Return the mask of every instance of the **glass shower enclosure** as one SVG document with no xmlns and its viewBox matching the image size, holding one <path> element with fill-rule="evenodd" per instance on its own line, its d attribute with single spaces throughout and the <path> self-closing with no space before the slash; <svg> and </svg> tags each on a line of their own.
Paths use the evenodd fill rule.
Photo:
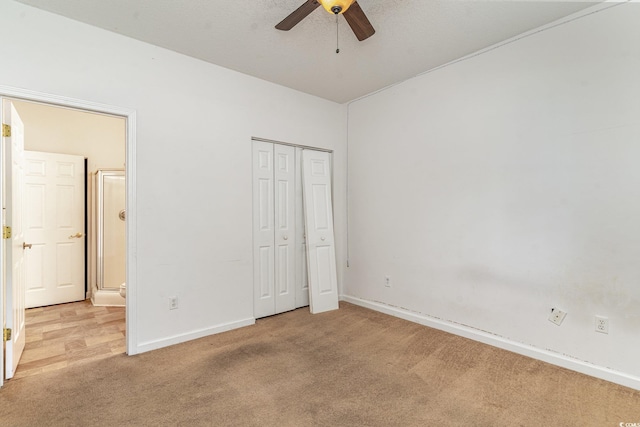
<svg viewBox="0 0 640 427">
<path fill-rule="evenodd" d="M 95 175 L 95 213 L 94 223 L 96 227 L 95 236 L 96 247 L 94 252 L 96 256 L 95 262 L 96 268 L 96 287 L 93 302 L 97 305 L 124 305 L 124 300 L 119 295 L 120 285 L 126 281 L 126 237 L 125 226 L 126 216 L 125 205 L 126 195 L 125 174 L 124 170 L 98 170 Z"/>
</svg>

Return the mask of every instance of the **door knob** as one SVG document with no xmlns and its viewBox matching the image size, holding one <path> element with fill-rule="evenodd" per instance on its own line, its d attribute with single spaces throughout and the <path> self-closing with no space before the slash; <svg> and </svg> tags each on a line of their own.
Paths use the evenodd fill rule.
<svg viewBox="0 0 640 427">
<path fill-rule="evenodd" d="M 85 235 L 84 234 L 79 232 L 74 235 L 70 235 L 69 238 L 70 239 L 77 238 L 81 238 Z"/>
<path fill-rule="evenodd" d="M 324 241 L 325 239 L 324 235 L 322 238 L 321 236 L 321 240 Z"/>
<path fill-rule="evenodd" d="M 285 240 L 288 240 L 288 236 L 284 235 L 286 236 L 283 236 L 284 241 Z"/>
<path fill-rule="evenodd" d="M 32 244 L 28 244 L 24 242 L 23 243 L 23 250 L 26 249 L 30 249 L 32 248 Z"/>
</svg>

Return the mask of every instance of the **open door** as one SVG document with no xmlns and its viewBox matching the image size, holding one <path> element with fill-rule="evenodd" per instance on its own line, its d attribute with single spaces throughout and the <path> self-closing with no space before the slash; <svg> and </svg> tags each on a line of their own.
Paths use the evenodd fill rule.
<svg viewBox="0 0 640 427">
<path fill-rule="evenodd" d="M 2 104 L 3 127 L 2 150 L 4 155 L 2 160 L 3 188 L 3 284 L 5 301 L 1 301 L 4 309 L 4 325 L 5 331 L 10 331 L 10 337 L 5 332 L 4 373 L 4 379 L 9 379 L 13 377 L 25 345 L 25 287 L 24 254 L 26 247 L 24 240 L 24 231 L 22 217 L 23 200 L 22 195 L 23 177 L 24 127 L 16 110 L 9 100 L 3 99 Z"/>
<path fill-rule="evenodd" d="M 310 310 L 312 314 L 338 309 L 338 297 L 336 263 L 332 208 L 331 163 L 329 153 L 305 149 L 302 154 L 303 162 L 303 194 L 307 251 L 308 276 L 310 293 Z"/>
<path fill-rule="evenodd" d="M 5 125 L 4 102 L 0 97 L 0 202 L 2 205 L 2 209 L 0 212 L 0 223 L 2 227 L 2 239 L 0 242 L 0 327 L 3 333 L 0 339 L 2 346 L 0 349 L 0 387 L 2 387 L 4 380 L 4 328 L 6 327 L 5 314 L 5 294 L 6 272 L 6 249 L 5 241 L 6 219 L 5 196 L 5 179 L 4 175 L 6 162 L 5 161 L 5 134 L 7 133 Z"/>
</svg>

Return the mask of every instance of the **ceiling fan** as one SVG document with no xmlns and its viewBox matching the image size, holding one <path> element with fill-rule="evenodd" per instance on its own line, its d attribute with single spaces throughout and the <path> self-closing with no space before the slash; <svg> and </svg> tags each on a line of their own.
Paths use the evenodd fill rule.
<svg viewBox="0 0 640 427">
<path fill-rule="evenodd" d="M 376 32 L 356 0 L 307 0 L 297 9 L 274 27 L 277 29 L 287 31 L 291 29 L 311 13 L 321 4 L 327 11 L 336 15 L 342 14 L 360 42 L 373 35 Z"/>
</svg>

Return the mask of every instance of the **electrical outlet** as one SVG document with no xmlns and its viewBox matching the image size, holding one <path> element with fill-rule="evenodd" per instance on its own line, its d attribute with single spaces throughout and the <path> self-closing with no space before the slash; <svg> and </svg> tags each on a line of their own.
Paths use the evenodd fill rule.
<svg viewBox="0 0 640 427">
<path fill-rule="evenodd" d="M 561 325 L 567 313 L 563 311 L 556 308 L 552 308 L 550 316 L 549 315 L 548 320 L 555 324 L 559 326 Z"/>
<path fill-rule="evenodd" d="M 169 300 L 169 309 L 172 310 L 177 309 L 178 307 L 178 301 L 177 297 L 170 297 Z"/>
<path fill-rule="evenodd" d="M 609 320 L 607 317 L 595 315 L 595 331 L 601 333 L 608 334 L 609 330 Z"/>
<path fill-rule="evenodd" d="M 385 287 L 389 287 L 390 289 L 391 285 L 391 277 L 388 275 L 386 275 L 385 278 Z"/>
</svg>

